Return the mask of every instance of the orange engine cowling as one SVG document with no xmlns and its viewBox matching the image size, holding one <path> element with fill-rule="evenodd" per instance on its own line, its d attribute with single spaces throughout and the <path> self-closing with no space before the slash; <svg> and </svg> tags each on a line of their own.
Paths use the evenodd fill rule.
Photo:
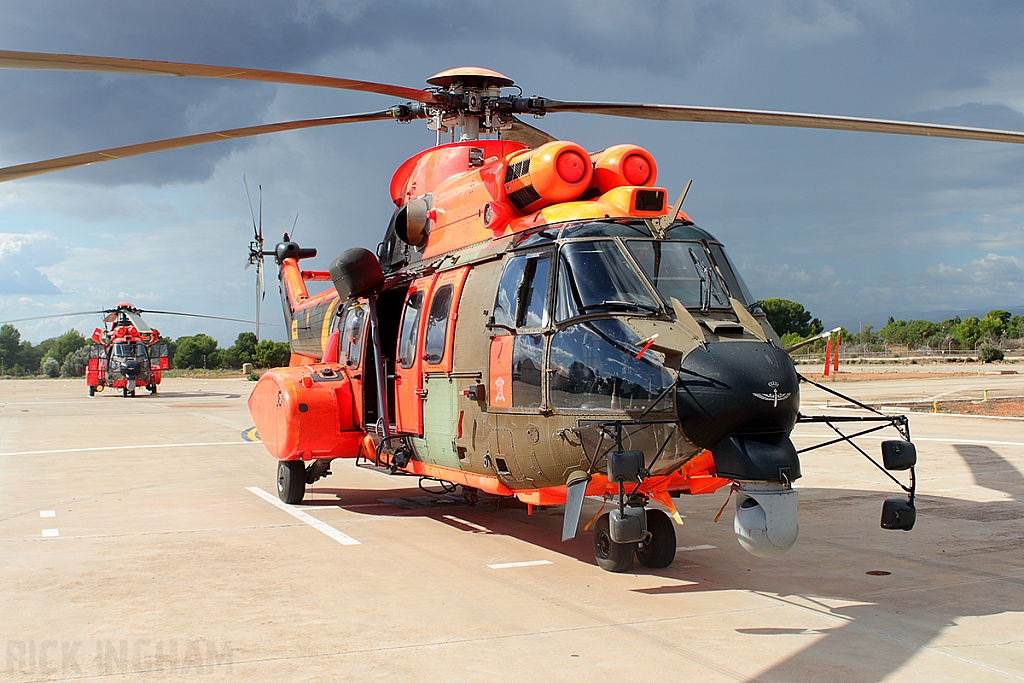
<svg viewBox="0 0 1024 683">
<path fill-rule="evenodd" d="M 653 186 L 657 177 L 657 167 L 652 155 L 641 147 L 630 144 L 622 144 L 610 147 L 591 156 L 594 167 L 593 184 L 603 194 L 615 188 L 623 186 Z"/>
<path fill-rule="evenodd" d="M 355 420 L 352 390 L 342 366 L 331 364 L 276 368 L 265 373 L 256 384 L 248 400 L 248 406 L 261 440 L 272 456 L 284 460 L 356 457 L 359 452 L 362 433 Z"/>
<path fill-rule="evenodd" d="M 550 204 L 575 200 L 589 187 L 593 173 L 590 157 L 583 148 L 574 143 L 566 141 L 552 141 L 535 149 L 513 154 L 507 160 L 504 181 L 506 197 L 521 214 L 528 214 Z"/>
</svg>

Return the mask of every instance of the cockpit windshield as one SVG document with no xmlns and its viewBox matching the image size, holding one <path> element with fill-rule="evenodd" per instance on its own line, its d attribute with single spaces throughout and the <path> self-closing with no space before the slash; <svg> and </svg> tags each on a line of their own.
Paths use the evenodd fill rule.
<svg viewBox="0 0 1024 683">
<path fill-rule="evenodd" d="M 144 345 L 135 343 L 114 343 L 112 351 L 112 356 L 120 358 L 132 358 L 145 359 L 147 356 Z"/>
<path fill-rule="evenodd" d="M 726 307 L 730 305 L 717 273 L 701 242 L 685 242 L 642 240 L 626 240 L 626 246 L 643 270 L 645 274 L 667 302 L 674 298 L 687 307 Z"/>
<path fill-rule="evenodd" d="M 555 311 L 555 320 L 561 322 L 581 315 L 612 312 L 633 312 L 648 313 L 660 310 L 658 303 L 629 263 L 616 240 L 597 240 L 565 243 L 560 249 L 558 263 L 558 288 Z"/>
</svg>

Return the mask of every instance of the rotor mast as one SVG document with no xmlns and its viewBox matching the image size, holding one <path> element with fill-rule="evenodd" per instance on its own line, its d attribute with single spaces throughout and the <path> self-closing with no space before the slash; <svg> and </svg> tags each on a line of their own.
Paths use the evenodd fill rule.
<svg viewBox="0 0 1024 683">
<path fill-rule="evenodd" d="M 453 141 L 458 130 L 458 141 L 478 140 L 481 134 L 494 134 L 512 127 L 513 120 L 508 98 L 501 98 L 501 88 L 514 86 L 513 80 L 497 72 L 479 67 L 459 67 L 438 73 L 427 80 L 428 84 L 435 87 L 436 106 L 429 106 L 428 129 L 435 131 L 440 145 L 442 133 L 451 132 Z"/>
</svg>

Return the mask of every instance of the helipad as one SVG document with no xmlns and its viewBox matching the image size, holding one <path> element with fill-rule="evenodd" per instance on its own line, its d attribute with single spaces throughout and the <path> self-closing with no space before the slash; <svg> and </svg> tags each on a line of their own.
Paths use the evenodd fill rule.
<svg viewBox="0 0 1024 683">
<path fill-rule="evenodd" d="M 118 680 L 256 680 L 517 681 L 585 680 L 814 681 L 1021 681 L 1024 669 L 1024 421 L 921 414 L 910 418 L 920 457 L 917 529 L 907 533 L 879 529 L 881 501 L 900 493 L 857 452 L 839 445 L 804 457 L 799 541 L 792 551 L 777 560 L 759 560 L 741 550 L 733 537 L 731 508 L 714 524 L 727 492 L 679 500 L 678 557 L 669 569 L 613 575 L 594 566 L 589 534 L 560 543 L 561 509 L 534 510 L 486 496 L 472 509 L 457 496 L 433 496 L 418 489 L 416 478 L 390 476 L 340 460 L 295 509 L 275 505 L 275 460 L 242 434 L 252 426 L 245 403 L 252 384 L 243 380 L 168 379 L 156 397 L 87 396 L 84 383 L 59 380 L 0 381 L 0 681 L 113 677 Z M 904 380 L 901 393 L 928 395 L 930 379 Z M 876 390 L 866 382 L 844 384 L 861 400 Z M 957 379 L 941 379 L 934 393 L 955 391 Z M 805 390 L 804 406 L 825 402 L 824 395 Z M 602 503 L 588 499 L 583 518 L 591 517 Z M 877 452 L 877 439 L 862 440 L 869 453 Z"/>
</svg>

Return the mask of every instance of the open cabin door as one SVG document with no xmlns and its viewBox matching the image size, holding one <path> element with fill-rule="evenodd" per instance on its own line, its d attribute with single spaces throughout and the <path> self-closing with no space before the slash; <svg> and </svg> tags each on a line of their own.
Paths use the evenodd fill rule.
<svg viewBox="0 0 1024 683">
<path fill-rule="evenodd" d="M 423 314 L 427 298 L 432 287 L 433 277 L 428 277 L 413 282 L 408 289 L 402 311 L 396 352 L 395 373 L 395 422 L 398 433 L 422 435 L 422 397 L 423 393 L 422 376 Z"/>
</svg>

